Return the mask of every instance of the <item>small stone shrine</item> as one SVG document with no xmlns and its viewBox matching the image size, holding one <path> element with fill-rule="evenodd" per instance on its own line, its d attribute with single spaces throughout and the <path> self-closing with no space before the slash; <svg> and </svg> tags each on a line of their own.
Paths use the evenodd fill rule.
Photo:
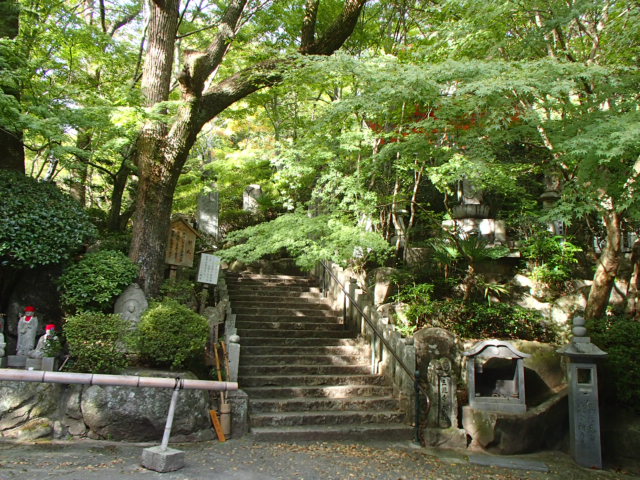
<svg viewBox="0 0 640 480">
<path fill-rule="evenodd" d="M 462 354 L 467 357 L 467 364 L 469 404 L 472 409 L 517 414 L 526 413 L 524 371 L 523 359 L 531 356 L 519 351 L 509 342 L 497 340 L 486 340 L 476 344 L 471 350 Z"/>
<path fill-rule="evenodd" d="M 571 343 L 559 349 L 558 353 L 568 358 L 569 408 L 569 432 L 571 453 L 576 463 L 584 467 L 602 469 L 602 464 L 597 373 L 596 361 L 608 355 L 591 342 L 588 336 L 584 318 L 576 316 L 573 320 L 573 336 Z"/>
</svg>

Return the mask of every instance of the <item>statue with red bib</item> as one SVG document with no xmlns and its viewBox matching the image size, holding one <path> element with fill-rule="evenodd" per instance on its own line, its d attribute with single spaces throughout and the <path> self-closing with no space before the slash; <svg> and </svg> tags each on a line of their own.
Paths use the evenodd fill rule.
<svg viewBox="0 0 640 480">
<path fill-rule="evenodd" d="M 38 320 L 35 314 L 35 308 L 31 306 L 27 306 L 24 310 L 24 315 L 21 316 L 18 322 L 18 330 L 17 355 L 20 356 L 28 356 L 30 352 L 34 349 L 36 341 L 36 335 L 38 327 Z"/>
</svg>

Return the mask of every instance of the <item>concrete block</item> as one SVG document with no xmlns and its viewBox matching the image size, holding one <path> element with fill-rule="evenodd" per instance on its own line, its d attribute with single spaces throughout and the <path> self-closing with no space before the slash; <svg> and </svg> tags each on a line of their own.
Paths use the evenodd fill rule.
<svg viewBox="0 0 640 480">
<path fill-rule="evenodd" d="M 41 370 L 42 368 L 42 359 L 40 358 L 27 358 L 25 364 L 25 369 L 30 370 Z"/>
<path fill-rule="evenodd" d="M 0 357 L 0 368 L 6 368 L 7 366 L 7 358 L 5 357 Z"/>
<path fill-rule="evenodd" d="M 155 447 L 145 448 L 142 452 L 141 465 L 145 468 L 156 471 L 161 473 L 175 471 L 184 467 L 184 452 L 182 451 L 170 448 L 164 448 L 161 446 L 153 446 Z"/>
<path fill-rule="evenodd" d="M 11 368 L 24 368 L 26 364 L 27 357 L 26 356 L 18 355 L 9 355 L 7 358 L 8 367 Z"/>
<path fill-rule="evenodd" d="M 55 371 L 57 368 L 57 359 L 54 357 L 43 357 L 41 361 L 42 361 L 41 368 L 44 371 Z"/>
</svg>

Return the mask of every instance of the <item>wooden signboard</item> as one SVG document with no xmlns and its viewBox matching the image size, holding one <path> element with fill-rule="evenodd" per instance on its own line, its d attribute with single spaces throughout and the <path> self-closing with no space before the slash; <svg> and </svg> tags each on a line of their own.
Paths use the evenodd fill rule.
<svg viewBox="0 0 640 480">
<path fill-rule="evenodd" d="M 218 279 L 221 257 L 205 253 L 201 254 L 200 263 L 197 276 L 196 281 L 202 283 L 215 285 L 218 283 Z"/>
<path fill-rule="evenodd" d="M 176 266 L 192 267 L 194 262 L 196 237 L 199 234 L 184 220 L 180 218 L 171 222 L 171 229 L 165 257 L 165 263 Z"/>
</svg>

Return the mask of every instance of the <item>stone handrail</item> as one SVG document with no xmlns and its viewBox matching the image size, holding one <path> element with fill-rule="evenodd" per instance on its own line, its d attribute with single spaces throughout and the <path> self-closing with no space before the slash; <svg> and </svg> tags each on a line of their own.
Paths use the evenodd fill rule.
<svg viewBox="0 0 640 480">
<path fill-rule="evenodd" d="M 413 407 L 416 400 L 415 386 L 416 382 L 415 374 L 416 370 L 416 351 L 410 340 L 406 340 L 390 325 L 384 321 L 382 317 L 376 309 L 372 300 L 343 269 L 332 263 L 318 264 L 315 274 L 320 279 L 323 292 L 334 308 L 342 310 L 345 327 L 356 332 L 370 346 L 372 373 L 384 375 L 392 384 L 400 397 L 402 409 L 406 412 L 411 422 L 415 420 L 416 413 Z"/>
</svg>

